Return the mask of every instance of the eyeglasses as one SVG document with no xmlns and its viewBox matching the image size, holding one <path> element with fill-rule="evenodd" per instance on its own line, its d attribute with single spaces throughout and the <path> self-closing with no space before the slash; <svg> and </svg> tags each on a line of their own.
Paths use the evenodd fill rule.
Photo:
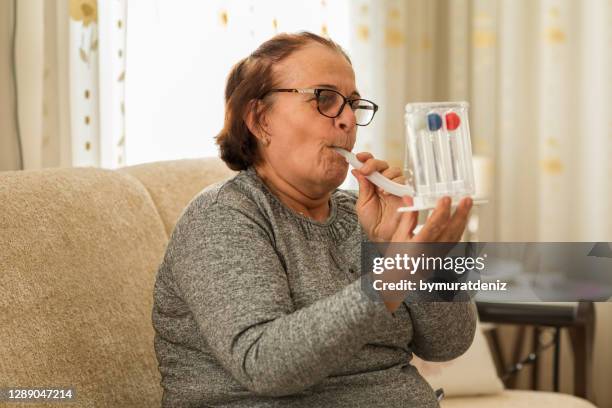
<svg viewBox="0 0 612 408">
<path fill-rule="evenodd" d="M 324 116 L 331 118 L 335 118 L 340 116 L 346 104 L 348 104 L 354 113 L 356 118 L 356 124 L 359 126 L 367 126 L 372 120 L 378 109 L 378 105 L 369 100 L 357 98 L 356 99 L 348 98 L 335 90 L 327 89 L 317 88 L 315 89 L 273 89 L 267 92 L 264 97 L 269 93 L 274 92 L 285 92 L 305 94 L 314 94 L 317 101 L 317 110 Z"/>
</svg>

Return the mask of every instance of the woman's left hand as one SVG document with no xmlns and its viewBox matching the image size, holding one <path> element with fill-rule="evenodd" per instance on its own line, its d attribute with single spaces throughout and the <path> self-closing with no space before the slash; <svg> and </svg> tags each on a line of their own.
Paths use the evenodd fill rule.
<svg viewBox="0 0 612 408">
<path fill-rule="evenodd" d="M 360 222 L 369 239 L 374 242 L 390 242 L 399 222 L 402 217 L 411 217 L 410 230 L 414 230 L 418 220 L 418 212 L 403 213 L 397 212 L 398 208 L 411 205 L 411 198 L 403 198 L 387 193 L 369 181 L 365 176 L 377 171 L 394 182 L 404 184 L 404 178 L 401 169 L 389 166 L 387 162 L 376 159 L 369 152 L 361 152 L 356 155 L 359 160 L 365 164 L 358 170 L 353 168 L 352 173 L 357 179 L 359 183 L 359 195 L 356 205 L 356 211 Z"/>
</svg>

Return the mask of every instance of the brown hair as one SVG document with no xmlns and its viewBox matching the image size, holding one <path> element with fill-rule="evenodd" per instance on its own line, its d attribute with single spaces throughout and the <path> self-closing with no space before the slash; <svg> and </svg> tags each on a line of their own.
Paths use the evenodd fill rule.
<svg viewBox="0 0 612 408">
<path fill-rule="evenodd" d="M 216 137 L 216 141 L 219 146 L 221 159 L 233 170 L 241 170 L 258 163 L 259 159 L 257 139 L 248 128 L 244 120 L 251 101 L 263 98 L 276 85 L 272 73 L 272 67 L 306 45 L 311 42 L 317 42 L 341 53 L 350 64 L 350 59 L 340 46 L 331 40 L 309 32 L 301 32 L 293 34 L 282 33 L 275 36 L 260 45 L 251 55 L 234 65 L 228 77 L 225 92 L 225 114 L 224 127 Z M 261 109 L 256 109 L 253 114 L 255 126 L 260 126 L 261 119 L 271 104 L 264 104 Z"/>
</svg>

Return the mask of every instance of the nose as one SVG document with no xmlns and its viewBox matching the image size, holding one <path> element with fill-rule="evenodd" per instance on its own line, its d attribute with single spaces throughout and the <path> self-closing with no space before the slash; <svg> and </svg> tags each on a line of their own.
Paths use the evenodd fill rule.
<svg viewBox="0 0 612 408">
<path fill-rule="evenodd" d="M 340 115 L 334 119 L 335 123 L 335 126 L 339 127 L 342 130 L 346 132 L 352 131 L 356 125 L 356 117 L 354 112 L 347 103 L 343 109 Z"/>
</svg>

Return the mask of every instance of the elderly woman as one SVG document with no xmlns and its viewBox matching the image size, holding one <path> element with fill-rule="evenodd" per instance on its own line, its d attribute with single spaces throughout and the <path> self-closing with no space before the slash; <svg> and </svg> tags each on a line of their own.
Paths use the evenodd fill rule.
<svg viewBox="0 0 612 408">
<path fill-rule="evenodd" d="M 359 196 L 337 189 L 347 175 L 347 162 L 331 148 L 336 146 L 351 150 L 355 144 L 357 127 L 371 123 L 377 105 L 360 97 L 349 58 L 335 43 L 312 33 L 276 35 L 233 68 L 227 81 L 225 126 L 217 138 L 222 158 L 230 168 L 240 171 L 234 178 L 207 188 L 191 201 L 175 227 L 157 277 L 154 298 L 155 347 L 162 379 L 164 407 L 222 406 L 227 407 L 358 407 L 438 407 L 434 391 L 409 362 L 413 353 L 426 360 L 441 361 L 459 357 L 471 344 L 475 328 L 475 311 L 472 303 L 422 303 L 379 301 L 363 294 L 360 279 L 360 245 L 363 240 L 379 242 L 456 242 L 461 236 L 472 203 L 466 198 L 452 215 L 448 198 L 442 199 L 420 232 L 414 236 L 417 214 L 395 212 L 408 202 L 379 190 L 364 177 L 376 169 L 392 180 L 401 177 L 401 171 L 366 153 L 357 154 L 364 166 L 353 174 L 359 181 Z"/>
</svg>

